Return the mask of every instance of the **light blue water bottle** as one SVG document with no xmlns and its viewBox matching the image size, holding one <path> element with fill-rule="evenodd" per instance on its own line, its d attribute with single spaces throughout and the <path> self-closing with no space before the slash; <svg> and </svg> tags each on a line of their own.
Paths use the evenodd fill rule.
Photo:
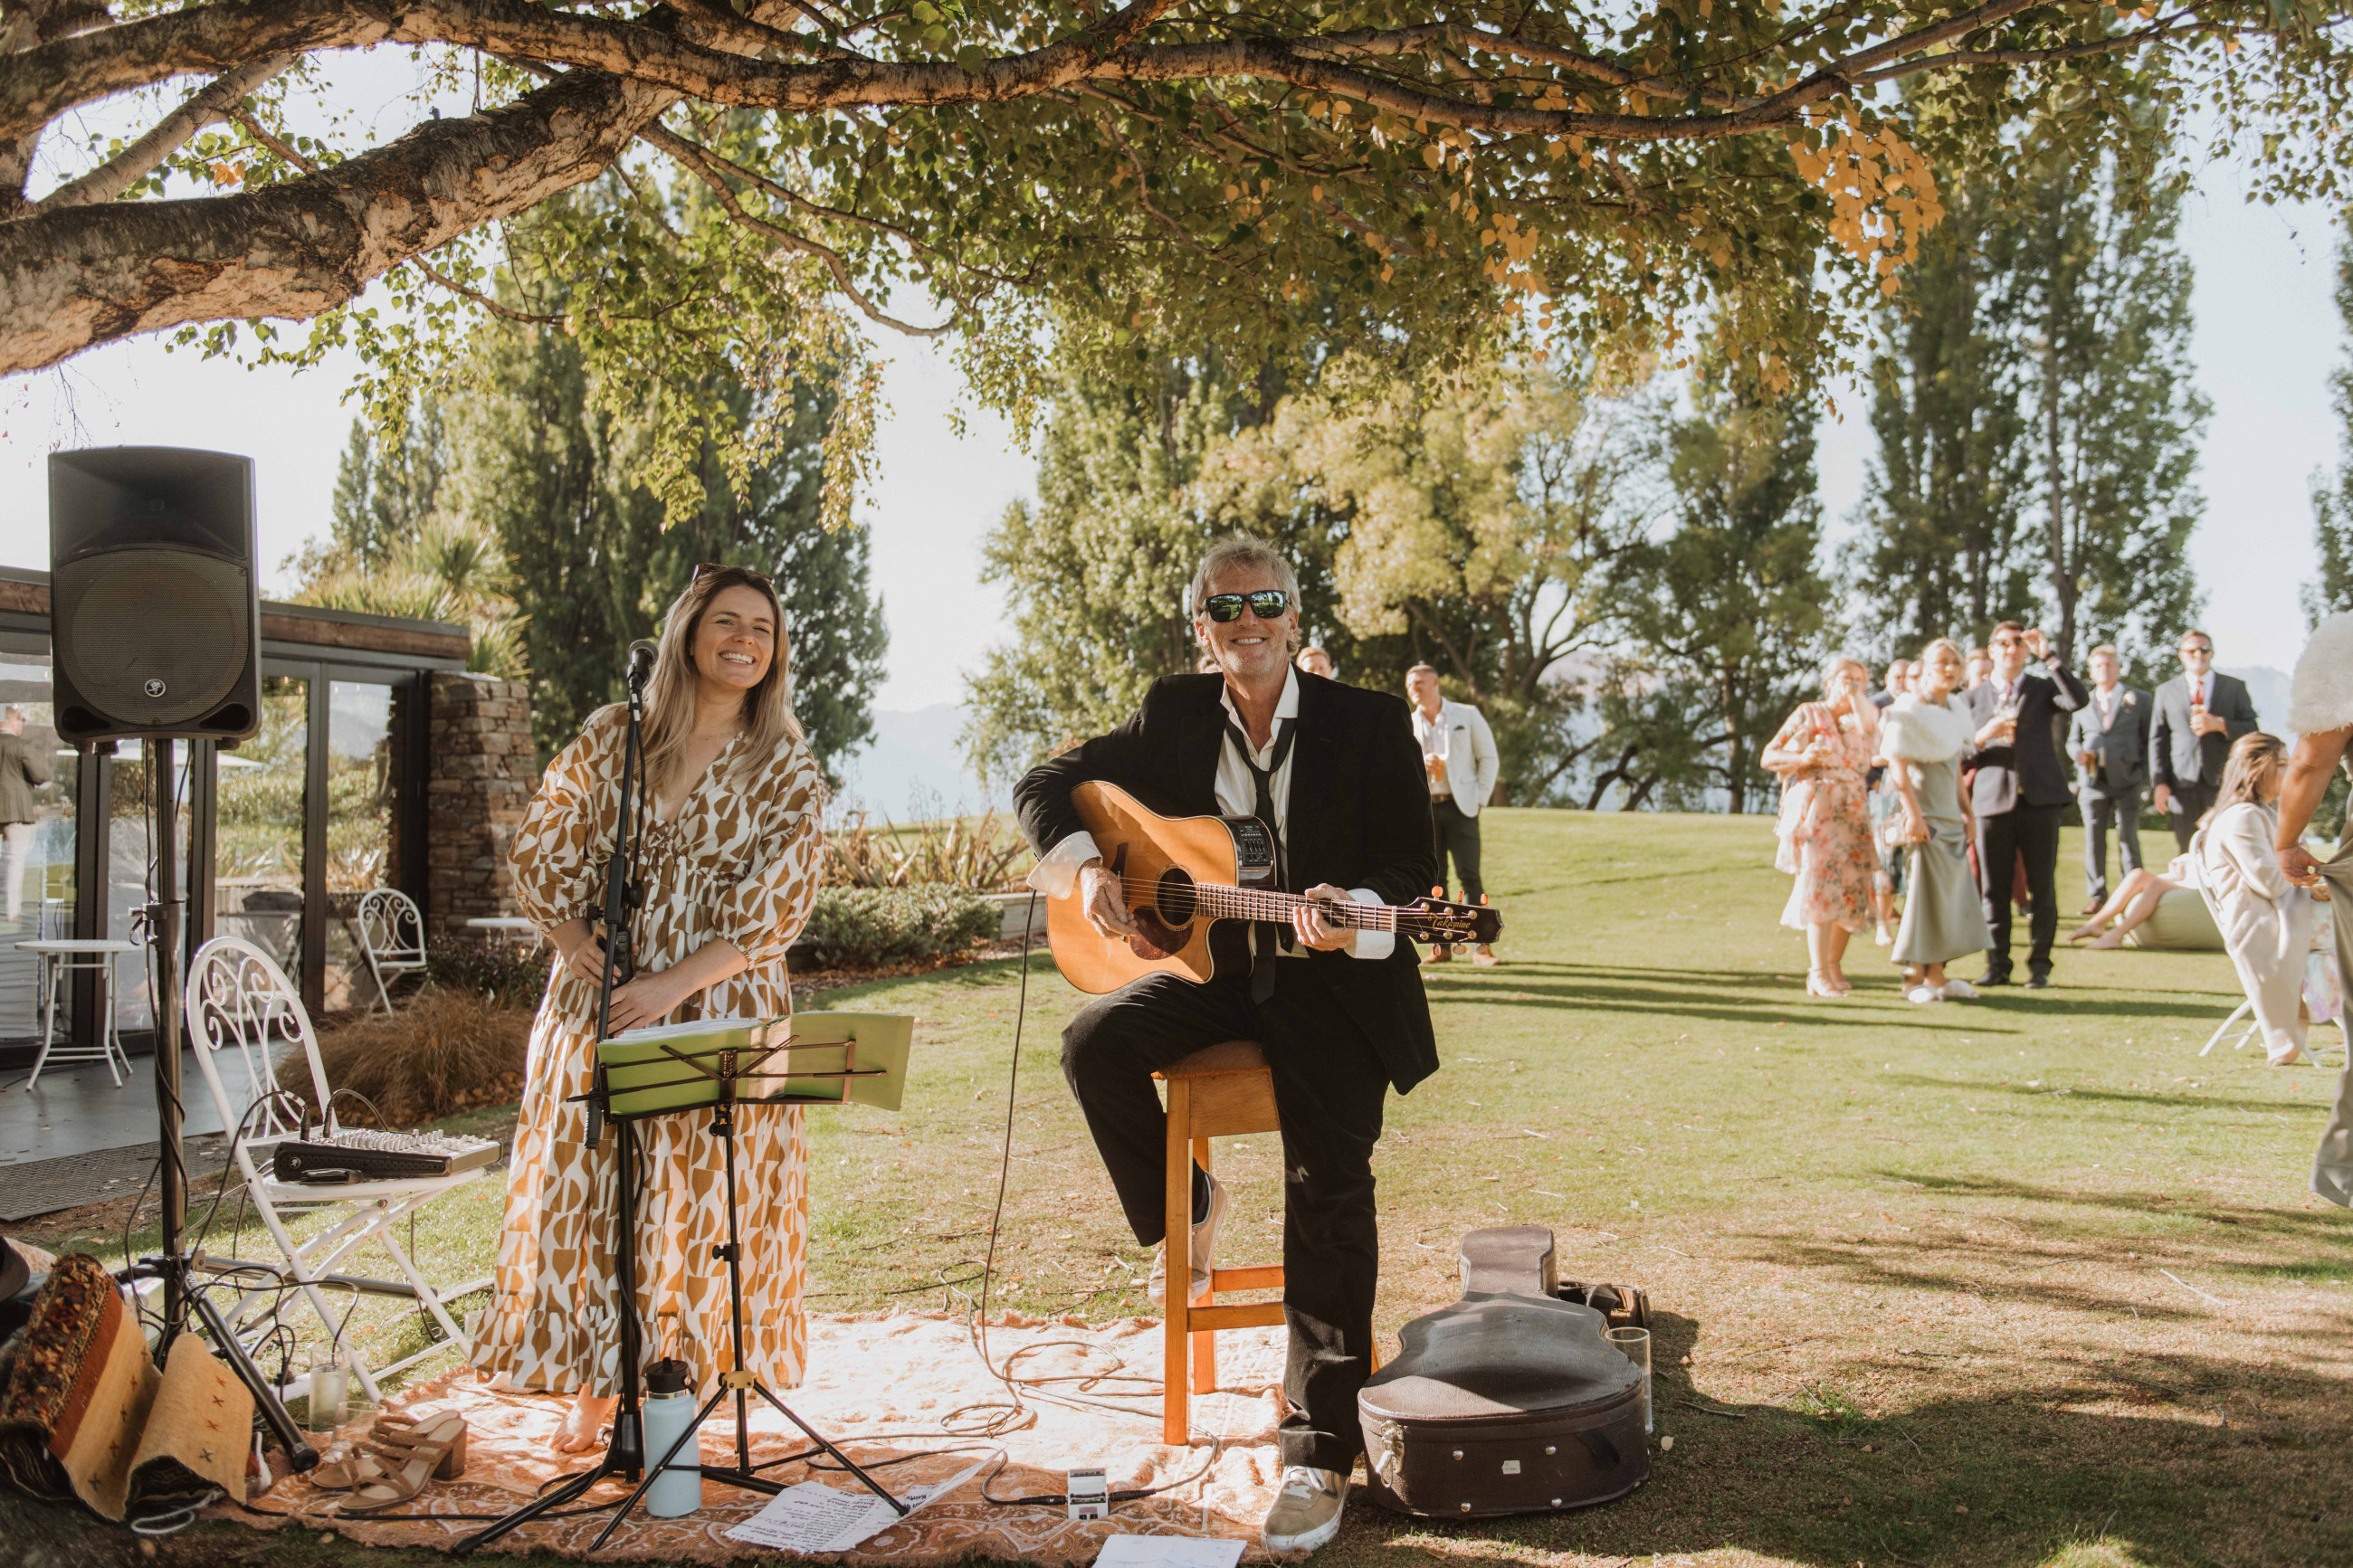
<svg viewBox="0 0 2353 1568">
<path fill-rule="evenodd" d="M 682 1435 L 691 1432 L 698 1409 L 691 1384 L 691 1372 L 685 1362 L 673 1358 L 654 1362 L 646 1373 L 647 1394 L 641 1409 L 647 1464 L 656 1464 Z M 701 1506 L 702 1493 L 699 1441 L 690 1435 L 649 1489 L 644 1502 L 649 1515 L 670 1519 L 694 1513 Z"/>
</svg>

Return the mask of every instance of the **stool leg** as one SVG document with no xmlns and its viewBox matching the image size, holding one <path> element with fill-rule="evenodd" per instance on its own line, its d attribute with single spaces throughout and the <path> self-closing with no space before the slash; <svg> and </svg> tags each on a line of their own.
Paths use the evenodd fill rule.
<svg viewBox="0 0 2353 1568">
<path fill-rule="evenodd" d="M 102 1051 L 115 1087 L 122 1087 L 123 1076 L 117 1067 L 117 1058 L 120 1055 L 127 1067 L 127 1053 L 121 1047 L 113 1006 L 113 992 L 117 979 L 116 960 L 119 955 L 106 954 L 100 969 L 100 987 L 104 998 L 104 1026 L 101 1036 Z M 160 1041 L 160 997 L 154 1015 L 155 1034 Z"/>
<path fill-rule="evenodd" d="M 1171 1077 L 1167 1082 L 1167 1132 L 1166 1138 L 1166 1260 L 1164 1386 L 1164 1443 L 1183 1447 L 1189 1441 L 1189 1402 L 1187 1373 L 1190 1282 L 1190 1158 L 1185 1133 L 1189 1122 L 1189 1087 L 1182 1078 Z"/>
<path fill-rule="evenodd" d="M 1198 1331 L 1192 1335 L 1193 1370 L 1190 1387 L 1195 1394 L 1213 1393 L 1217 1386 L 1215 1331 Z M 1211 1166 L 1210 1141 L 1206 1136 L 1192 1139 L 1191 1149 L 1193 1161 L 1207 1173 Z M 1201 1304 L 1212 1304 L 1215 1298 L 1214 1275 L 1212 1271 L 1210 1287 L 1202 1294 Z M 1187 1173 L 1188 1195 L 1190 1171 Z M 1213 1258 L 1208 1261 L 1213 1271 Z"/>
</svg>

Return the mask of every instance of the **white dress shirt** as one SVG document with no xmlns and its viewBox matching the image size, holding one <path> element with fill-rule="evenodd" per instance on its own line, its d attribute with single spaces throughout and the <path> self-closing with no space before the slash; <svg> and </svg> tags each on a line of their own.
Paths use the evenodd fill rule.
<svg viewBox="0 0 2353 1568">
<path fill-rule="evenodd" d="M 1245 764 L 1235 731 L 1248 733 L 1228 688 L 1219 697 L 1231 726 L 1222 738 L 1214 785 L 1214 797 L 1221 814 L 1247 816 L 1255 813 L 1256 787 L 1250 766 Z M 1027 884 L 1047 897 L 1066 897 L 1072 891 L 1080 867 L 1101 854 L 1090 833 L 1080 829 L 1056 844 L 1029 874 Z M 1263 771 L 1271 757 L 1286 723 L 1296 723 L 1300 693 L 1296 668 L 1287 670 L 1285 687 L 1276 707 L 1266 747 L 1253 748 L 1249 761 Z M 1271 824 L 1279 844 L 1288 844 L 1287 825 L 1294 742 L 1269 779 L 1269 791 L 1277 821 Z M 1358 959 L 1378 960 L 1389 956 L 1396 938 L 1391 931 L 1353 931 L 1350 944 L 1340 950 Z M 1378 904 L 1383 901 L 1372 889 L 1352 889 L 1349 896 L 1360 904 Z M 1295 942 L 1288 955 L 1304 958 L 1309 949 Z M 1253 942 L 1261 933 L 1252 926 Z"/>
</svg>

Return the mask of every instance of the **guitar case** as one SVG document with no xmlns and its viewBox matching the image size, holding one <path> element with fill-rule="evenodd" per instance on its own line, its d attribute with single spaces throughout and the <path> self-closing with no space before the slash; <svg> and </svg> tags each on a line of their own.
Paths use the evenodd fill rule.
<svg viewBox="0 0 2353 1568">
<path fill-rule="evenodd" d="M 1472 1517 L 1566 1510 L 1622 1497 L 1647 1478 L 1650 1464 L 1640 1370 L 1603 1337 L 1609 1326 L 1649 1326 L 1648 1303 L 1638 1289 L 1559 1281 L 1552 1231 L 1542 1226 L 1475 1230 L 1461 1242 L 1462 1298 L 1403 1327 L 1400 1353 L 1367 1381 L 1358 1400 L 1373 1495 L 1392 1510 L 1430 1517 Z"/>
</svg>

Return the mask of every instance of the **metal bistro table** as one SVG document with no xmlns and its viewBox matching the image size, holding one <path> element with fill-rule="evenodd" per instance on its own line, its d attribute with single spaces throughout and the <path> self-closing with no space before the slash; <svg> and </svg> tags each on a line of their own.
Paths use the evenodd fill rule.
<svg viewBox="0 0 2353 1568">
<path fill-rule="evenodd" d="M 520 947 L 536 948 L 540 941 L 539 931 L 530 920 L 520 917 L 476 917 L 466 920 L 465 924 L 469 929 L 483 932 L 487 939 L 503 941 Z"/>
<path fill-rule="evenodd" d="M 58 939 L 19 942 L 17 950 L 35 954 L 38 966 L 35 988 L 43 1004 L 43 1026 L 40 1050 L 26 1087 L 29 1093 L 37 1084 L 41 1072 L 52 1060 L 104 1059 L 117 1087 L 121 1087 L 131 1066 L 119 1039 L 114 1009 L 115 961 L 123 954 L 143 952 L 142 944 L 113 939 Z M 96 1047 L 53 1048 L 58 985 L 66 974 L 86 970 L 97 974 L 101 1043 Z"/>
</svg>

